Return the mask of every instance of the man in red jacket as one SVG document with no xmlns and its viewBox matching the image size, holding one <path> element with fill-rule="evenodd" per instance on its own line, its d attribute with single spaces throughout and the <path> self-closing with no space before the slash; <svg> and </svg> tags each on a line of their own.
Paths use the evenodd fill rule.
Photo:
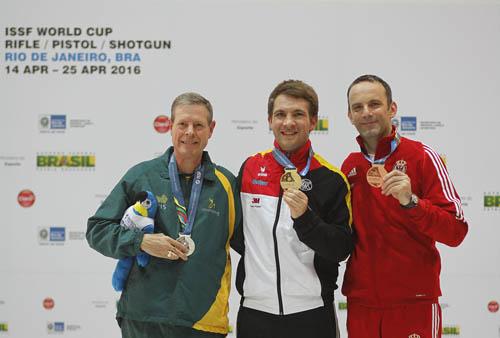
<svg viewBox="0 0 500 338">
<path fill-rule="evenodd" d="M 441 337 L 441 310 L 437 300 L 441 294 L 439 278 L 440 270 L 440 257 L 435 245 L 436 241 L 454 247 L 461 243 L 467 232 L 468 226 L 464 218 L 460 199 L 448 175 L 446 168 L 439 155 L 427 145 L 400 136 L 391 122 L 397 111 L 397 105 L 392 99 L 391 87 L 382 79 L 373 75 L 363 75 L 356 79 L 348 88 L 348 117 L 359 133 L 357 138 L 361 151 L 348 155 L 341 168 L 348 178 L 352 191 L 353 222 L 355 233 L 355 248 L 348 262 L 342 290 L 347 297 L 348 305 L 347 327 L 350 338 L 430 338 Z"/>
</svg>

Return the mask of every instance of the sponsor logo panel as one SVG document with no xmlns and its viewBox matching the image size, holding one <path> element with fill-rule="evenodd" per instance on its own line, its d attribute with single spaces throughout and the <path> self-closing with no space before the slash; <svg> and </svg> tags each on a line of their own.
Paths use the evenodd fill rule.
<svg viewBox="0 0 500 338">
<path fill-rule="evenodd" d="M 47 331 L 49 334 L 58 333 L 63 333 L 65 329 L 65 324 L 66 323 L 58 321 L 60 322 L 48 322 L 47 325 Z"/>
<path fill-rule="evenodd" d="M 420 129 L 423 130 L 437 130 L 446 126 L 445 125 L 442 121 L 421 121 L 420 124 Z"/>
<path fill-rule="evenodd" d="M 402 135 L 415 135 L 419 131 L 433 131 L 438 130 L 445 127 L 444 122 L 440 121 L 433 121 L 423 120 L 419 119 L 420 122 L 417 121 L 417 116 L 408 116 L 397 116 L 392 119 L 392 124 L 396 126 L 399 131 Z"/>
<path fill-rule="evenodd" d="M 500 193 L 498 192 L 485 192 L 483 198 L 483 202 L 484 210 L 491 211 L 499 211 L 500 209 Z"/>
<path fill-rule="evenodd" d="M 50 334 L 64 334 L 65 331 L 77 331 L 82 329 L 81 325 L 77 324 L 68 324 L 63 321 L 57 321 L 53 322 L 48 322 L 46 328 L 47 326 L 47 332 Z"/>
<path fill-rule="evenodd" d="M 54 299 L 50 297 L 48 297 L 44 299 L 42 303 L 43 307 L 48 310 L 52 310 L 54 308 L 55 304 Z"/>
<path fill-rule="evenodd" d="M 401 116 L 401 131 L 413 132 L 417 131 L 417 120 L 416 116 Z"/>
<path fill-rule="evenodd" d="M 160 115 L 155 118 L 155 119 L 153 123 L 153 126 L 155 130 L 159 133 L 166 133 L 170 131 L 172 126 L 172 122 L 170 118 L 168 116 L 164 115 Z"/>
<path fill-rule="evenodd" d="M 66 131 L 66 115 L 40 115 L 39 117 L 38 124 L 40 132 L 44 133 L 45 132 L 64 132 L 65 129 Z"/>
<path fill-rule="evenodd" d="M 85 241 L 85 231 L 78 229 L 68 229 L 67 227 L 55 226 L 39 227 L 37 230 L 38 241 L 39 245 L 43 246 L 50 245 L 64 245 L 68 241 Z"/>
<path fill-rule="evenodd" d="M 48 152 L 44 153 L 37 153 L 36 166 L 38 170 L 45 170 L 54 171 L 58 170 L 71 171 L 75 171 L 95 170 L 96 164 L 96 157 L 94 153 L 88 152 L 62 153 L 64 152 Z"/>
<path fill-rule="evenodd" d="M 232 120 L 230 121 L 232 125 L 234 125 L 237 130 L 246 131 L 251 131 L 257 128 L 258 122 L 257 120 L 251 120 L 239 119 L 237 120 Z"/>
<path fill-rule="evenodd" d="M 40 245 L 50 245 L 48 244 L 57 245 L 63 245 L 66 239 L 66 231 L 65 227 L 42 227 L 38 229 L 38 240 Z"/>
<path fill-rule="evenodd" d="M 68 116 L 65 114 L 44 114 L 38 116 L 38 126 L 40 133 L 45 134 L 60 134 L 65 133 L 68 128 L 84 128 L 90 126 L 94 124 L 92 120 L 88 119 L 68 119 Z"/>
<path fill-rule="evenodd" d="M 341 311 L 346 311 L 348 306 L 346 301 L 339 301 L 338 304 L 338 310 Z"/>
<path fill-rule="evenodd" d="M 494 313 L 498 312 L 499 308 L 499 303 L 495 300 L 493 300 L 488 303 L 488 311 L 492 313 Z"/>
<path fill-rule="evenodd" d="M 328 134 L 329 130 L 329 118 L 326 116 L 318 116 L 318 120 L 314 130 L 313 129 L 312 134 Z"/>
<path fill-rule="evenodd" d="M 0 162 L 3 162 L 3 166 L 6 167 L 19 167 L 23 165 L 25 160 L 25 157 L 20 155 L 0 155 Z"/>
<path fill-rule="evenodd" d="M 442 330 L 442 335 L 452 335 L 459 336 L 460 334 L 460 327 L 457 325 L 443 325 Z"/>
<path fill-rule="evenodd" d="M 28 189 L 23 189 L 25 190 L 20 191 L 17 197 L 17 200 L 20 206 L 25 208 L 29 208 L 30 207 L 34 204 L 36 199 L 35 195 L 32 191 Z"/>
</svg>

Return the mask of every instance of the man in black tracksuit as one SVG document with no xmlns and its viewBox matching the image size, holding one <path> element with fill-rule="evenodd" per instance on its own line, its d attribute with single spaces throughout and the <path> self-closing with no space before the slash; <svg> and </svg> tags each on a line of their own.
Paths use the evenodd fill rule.
<svg viewBox="0 0 500 338">
<path fill-rule="evenodd" d="M 300 81 L 290 80 L 278 85 L 271 94 L 268 103 L 268 120 L 275 137 L 274 148 L 249 157 L 242 166 L 238 177 L 243 216 L 243 222 L 233 246 L 242 256 L 238 266 L 237 279 L 237 289 L 242 296 L 237 325 L 237 338 L 315 337 L 320 338 L 339 337 L 333 303 L 339 262 L 347 258 L 352 249 L 350 195 L 349 185 L 344 175 L 313 151 L 309 137 L 317 122 L 318 112 L 318 98 L 312 87 Z"/>
</svg>

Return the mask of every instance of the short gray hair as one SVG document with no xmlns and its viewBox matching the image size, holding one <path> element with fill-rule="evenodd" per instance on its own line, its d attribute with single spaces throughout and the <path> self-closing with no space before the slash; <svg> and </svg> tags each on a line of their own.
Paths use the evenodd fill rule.
<svg viewBox="0 0 500 338">
<path fill-rule="evenodd" d="M 194 92 L 187 92 L 182 94 L 181 94 L 175 98 L 172 104 L 171 109 L 171 120 L 174 121 L 174 110 L 177 106 L 184 105 L 200 105 L 205 106 L 209 113 L 208 122 L 211 123 L 213 118 L 213 109 L 211 104 L 206 98 L 199 94 Z"/>
</svg>

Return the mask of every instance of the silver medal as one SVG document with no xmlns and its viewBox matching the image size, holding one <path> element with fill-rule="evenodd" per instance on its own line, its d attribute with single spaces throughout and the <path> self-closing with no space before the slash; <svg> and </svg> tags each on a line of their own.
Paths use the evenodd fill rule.
<svg viewBox="0 0 500 338">
<path fill-rule="evenodd" d="M 191 237 L 190 235 L 183 234 L 179 234 L 179 236 L 176 240 L 184 245 L 188 250 L 187 254 L 185 255 L 190 256 L 195 250 L 195 243 Z"/>
</svg>

